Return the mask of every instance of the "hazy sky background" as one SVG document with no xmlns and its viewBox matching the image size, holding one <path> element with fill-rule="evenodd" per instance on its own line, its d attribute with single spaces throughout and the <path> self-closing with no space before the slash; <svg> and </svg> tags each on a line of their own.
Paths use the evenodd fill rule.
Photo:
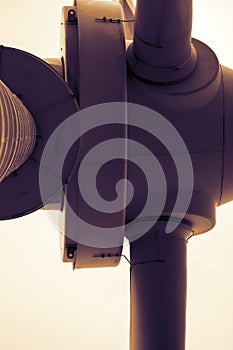
<svg viewBox="0 0 233 350">
<path fill-rule="evenodd" d="M 73 272 L 70 264 L 60 263 L 58 233 L 50 222 L 45 212 L 39 211 L 23 218 L 0 223 L 0 348 L 4 350 L 65 350 L 89 349 L 104 350 L 128 350 L 129 312 L 129 265 L 124 259 L 116 269 L 86 270 L 77 270 Z M 217 226 L 210 232 L 191 239 L 188 245 L 188 304 L 187 327 L 187 350 L 230 350 L 233 346 L 233 252 L 233 224 L 232 220 L 233 202 L 217 209 Z M 40 57 L 57 57 L 59 46 L 59 24 L 62 5 L 71 5 L 73 1 L 43 0 L 16 0 L 6 1 L 0 0 L 0 44 L 16 47 L 31 52 Z M 232 0 L 195 0 L 194 7 L 193 36 L 205 42 L 216 52 L 222 64 L 233 68 L 233 50 L 232 45 L 233 23 L 232 19 L 233 5 Z"/>
</svg>

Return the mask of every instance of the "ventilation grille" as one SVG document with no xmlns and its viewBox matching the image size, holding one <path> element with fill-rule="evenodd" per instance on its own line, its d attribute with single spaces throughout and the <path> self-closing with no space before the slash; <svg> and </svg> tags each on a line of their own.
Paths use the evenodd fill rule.
<svg viewBox="0 0 233 350">
<path fill-rule="evenodd" d="M 30 113 L 16 95 L 12 93 L 8 87 L 0 80 L 0 183 L 11 173 L 21 166 L 28 158 L 34 149 L 36 137 L 36 128 L 34 120 Z"/>
</svg>

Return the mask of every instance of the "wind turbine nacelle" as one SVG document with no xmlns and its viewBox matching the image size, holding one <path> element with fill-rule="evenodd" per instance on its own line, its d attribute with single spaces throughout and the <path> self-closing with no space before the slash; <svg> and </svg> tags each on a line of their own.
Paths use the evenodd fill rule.
<svg viewBox="0 0 233 350">
<path fill-rule="evenodd" d="M 141 208 L 140 199 L 124 210 L 116 219 L 115 225 L 120 227 L 114 243 L 105 241 L 105 246 L 98 246 L 92 241 L 87 242 L 84 228 L 77 223 L 74 214 L 78 217 L 81 212 L 85 212 L 85 206 L 80 205 L 77 181 L 81 156 L 88 148 L 94 138 L 82 137 L 73 145 L 63 166 L 62 181 L 57 185 L 53 180 L 42 200 L 40 191 L 39 170 L 44 149 L 50 137 L 59 125 L 79 110 L 111 102 L 124 102 L 145 107 L 157 112 L 173 125 L 185 143 L 192 161 L 194 177 L 194 185 L 190 204 L 185 212 L 172 212 L 179 188 L 176 171 L 166 147 L 156 140 L 151 141 L 148 146 L 161 164 L 166 175 L 167 197 L 162 216 L 168 219 L 172 214 L 175 221 L 182 217 L 190 226 L 195 235 L 210 230 L 215 224 L 215 208 L 233 199 L 233 187 L 232 140 L 233 74 L 231 70 L 220 66 L 217 58 L 211 49 L 198 40 L 192 39 L 192 64 L 188 66 L 188 75 L 183 77 L 182 66 L 173 68 L 164 75 L 164 68 L 157 69 L 148 80 L 148 70 L 145 64 L 139 64 L 132 55 L 133 51 L 132 43 L 126 51 L 125 44 L 123 16 L 120 4 L 116 2 L 93 2 L 80 1 L 79 6 L 63 7 L 61 26 L 61 43 L 62 65 L 50 63 L 55 69 L 63 72 L 63 77 L 43 61 L 27 53 L 9 48 L 1 48 L 2 75 L 1 79 L 21 100 L 33 117 L 36 128 L 36 141 L 34 149 L 25 162 L 0 184 L 1 219 L 8 219 L 27 214 L 54 201 L 55 195 L 60 194 L 56 200 L 61 210 L 60 222 L 61 238 L 61 255 L 63 261 L 73 262 L 74 267 L 116 266 L 120 262 L 124 233 L 124 224 L 133 220 Z M 128 116 L 123 111 L 121 135 L 125 138 L 120 150 L 122 158 L 126 151 L 133 154 L 134 150 L 127 146 L 130 128 L 126 121 Z M 160 194 L 155 177 L 151 190 L 156 201 Z M 137 199 L 143 198 L 146 190 L 143 186 L 136 186 Z M 127 164 L 123 161 L 117 169 L 123 178 L 126 173 Z M 127 177 L 137 182 L 134 171 L 128 166 Z M 97 219 L 87 211 L 88 220 L 94 227 Z M 113 168 L 103 182 L 107 184 L 106 180 L 114 177 L 117 170 Z M 56 179 L 56 175 L 48 165 L 48 177 Z M 129 197 L 128 188 L 124 187 L 122 197 Z M 91 174 L 91 166 L 86 165 L 86 175 Z M 151 206 L 151 217 L 159 216 Z M 109 220 L 107 215 L 100 220 L 105 223 Z M 64 146 L 61 139 L 59 148 Z M 77 140 L 81 134 L 77 133 Z M 140 158 L 141 154 L 135 155 Z"/>
<path fill-rule="evenodd" d="M 166 82 L 164 82 L 164 69 L 158 70 L 152 78 L 161 79 L 154 82 L 147 78 L 148 72 L 146 65 L 137 66 L 137 62 L 132 62 L 132 43 L 127 51 L 128 67 L 126 74 L 122 37 L 123 33 L 119 34 L 117 27 L 121 30 L 121 23 L 109 23 L 108 19 L 122 18 L 118 8 L 119 4 L 96 3 L 80 2 L 78 7 L 67 7 L 63 8 L 62 31 L 62 49 L 66 79 L 77 93 L 79 102 L 81 108 L 105 102 L 123 101 L 147 107 L 158 112 L 168 120 L 176 129 L 185 142 L 191 157 L 194 171 L 194 184 L 192 200 L 186 213 L 176 212 L 177 220 L 181 215 L 191 226 L 194 234 L 204 233 L 215 226 L 215 211 L 217 206 L 233 199 L 232 181 L 233 171 L 230 159 L 231 155 L 230 123 L 232 71 L 220 66 L 217 57 L 211 49 L 198 40 L 192 39 L 192 63 L 189 68 L 188 76 L 182 79 L 182 67 L 171 69 L 166 72 Z M 169 160 L 170 155 L 164 149 L 159 142 L 154 140 L 150 146 L 157 158 L 161 163 L 166 174 L 168 199 L 163 214 L 166 218 L 171 215 L 177 193 L 177 178 Z M 76 242 L 68 238 L 72 236 L 80 240 L 78 231 L 72 234 L 68 227 L 69 217 L 64 214 L 63 226 L 65 234 L 62 239 L 61 252 L 64 261 L 78 261 L 75 267 L 92 266 L 91 249 L 89 259 L 90 266 L 86 261 L 82 266 L 81 260 L 75 258 L 76 252 L 68 257 L 67 250 L 78 251 Z M 132 220 L 140 208 L 141 203 L 137 202 L 126 211 L 126 222 Z M 138 198 L 143 198 L 145 189 L 137 185 Z M 155 178 L 153 190 L 155 199 L 159 192 Z M 128 177 L 133 179 L 134 175 L 128 168 Z M 103 251 L 103 255 L 108 253 L 114 255 L 111 250 Z M 78 214 L 79 209 L 76 203 L 75 210 Z M 127 96 L 124 92 L 127 86 Z M 72 57 L 79 57 L 75 61 Z M 99 250 L 96 255 L 101 255 Z"/>
</svg>

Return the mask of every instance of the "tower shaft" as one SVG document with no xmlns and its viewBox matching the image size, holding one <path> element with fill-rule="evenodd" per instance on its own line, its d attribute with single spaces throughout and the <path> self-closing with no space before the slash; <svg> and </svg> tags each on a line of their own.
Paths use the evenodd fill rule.
<svg viewBox="0 0 233 350">
<path fill-rule="evenodd" d="M 159 0 L 137 0 L 135 18 L 134 53 L 146 63 L 159 67 L 169 67 L 183 64 L 191 54 L 191 40 L 192 18 L 192 0 L 171 0 L 167 1 Z"/>
<path fill-rule="evenodd" d="M 154 230 L 131 244 L 130 248 L 132 265 L 131 270 L 131 289 L 130 350 L 185 350 L 186 301 L 186 252 L 187 240 L 191 233 L 190 227 L 181 225 L 171 234 L 165 234 L 159 223 L 160 228 Z"/>
<path fill-rule="evenodd" d="M 138 76 L 146 80 L 158 83 L 173 83 L 184 79 L 192 73 L 196 65 L 197 59 L 195 49 L 191 43 L 192 17 L 192 0 L 169 0 L 165 1 L 159 0 L 137 0 L 135 15 L 135 22 L 134 39 L 128 53 L 128 61 L 132 71 Z"/>
</svg>

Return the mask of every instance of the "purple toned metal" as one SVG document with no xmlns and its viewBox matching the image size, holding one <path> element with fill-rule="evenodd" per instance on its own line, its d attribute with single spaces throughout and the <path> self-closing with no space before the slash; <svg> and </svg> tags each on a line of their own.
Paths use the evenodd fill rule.
<svg viewBox="0 0 233 350">
<path fill-rule="evenodd" d="M 0 183 L 11 173 L 17 169 L 26 161 L 32 152 L 35 145 L 36 135 L 36 127 L 32 116 L 17 96 L 13 94 L 7 86 L 0 80 Z"/>
<path fill-rule="evenodd" d="M 171 234 L 166 234 L 165 231 L 166 222 L 158 222 L 154 229 L 138 240 L 132 243 L 130 247 L 131 265 L 131 289 L 130 346 L 130 350 L 181 350 L 185 349 L 186 309 L 186 250 L 188 238 L 192 235 L 192 231 L 190 227 L 182 224 Z"/>
<path fill-rule="evenodd" d="M 162 86 L 150 84 L 137 78 L 130 68 L 128 75 L 128 101 L 152 108 L 166 117 L 179 132 L 187 147 L 192 160 L 194 175 L 194 188 L 191 202 L 185 216 L 189 232 L 193 231 L 194 235 L 208 231 L 214 227 L 216 206 L 220 204 L 222 194 L 225 200 L 233 200 L 232 175 L 232 140 L 230 136 L 233 130 L 232 125 L 232 71 L 223 70 L 223 74 L 217 58 L 213 52 L 205 45 L 199 41 L 193 40 L 198 56 L 198 60 L 195 71 L 189 78 L 177 84 Z M 155 224 L 154 230 L 137 241 L 131 243 L 131 261 L 133 265 L 131 269 L 131 350 L 185 350 L 186 266 L 186 237 L 177 237 L 180 227 L 170 234 L 165 234 L 165 229 L 159 228 Z M 174 194 L 179 189 L 169 158 L 169 152 L 163 149 L 160 143 L 152 140 L 148 148 L 153 149 L 165 172 L 168 187 L 167 200 L 163 214 L 168 219 L 171 215 L 171 208 L 174 201 Z M 155 200 L 159 191 L 155 181 L 153 192 Z M 140 209 L 139 200 L 128 217 L 132 217 L 137 205 Z M 138 186 L 137 190 L 142 194 L 144 190 Z"/>
<path fill-rule="evenodd" d="M 191 40 L 190 42 L 192 25 L 192 0 L 170 0 L 166 2 L 159 0 L 137 0 L 135 15 L 134 51 L 136 56 L 140 58 L 140 53 L 142 56 L 142 60 L 147 63 L 159 67 L 168 67 L 181 65 L 188 59 L 191 53 Z M 150 50 L 151 54 L 145 57 L 147 50 Z"/>
<path fill-rule="evenodd" d="M 78 21 L 79 29 L 78 33 L 79 41 L 79 86 L 80 90 L 79 95 L 80 108 L 85 108 L 97 104 L 116 101 L 122 102 L 126 100 L 126 73 L 125 50 L 125 41 L 122 23 L 103 22 L 102 17 L 115 19 L 122 18 L 123 14 L 119 2 L 96 2 L 94 7 L 92 1 L 80 1 L 78 8 Z"/>
<path fill-rule="evenodd" d="M 233 70 L 226 67 L 222 67 L 223 79 L 223 93 L 224 97 L 223 102 L 223 137 L 224 141 L 223 156 L 223 165 L 222 188 L 219 206 L 220 205 L 226 203 L 233 200 L 233 152 L 232 154 L 233 146 Z"/>
<path fill-rule="evenodd" d="M 216 56 L 211 49 L 198 40 L 191 40 L 192 4 L 191 0 L 183 1 L 168 1 L 169 5 L 163 1 L 138 0 L 135 18 L 135 37 L 127 52 L 128 68 L 127 81 L 121 75 L 122 83 L 127 85 L 127 102 L 147 107 L 158 112 L 170 122 L 180 134 L 188 149 L 192 162 L 194 173 L 194 186 L 192 200 L 186 212 L 173 212 L 173 219 L 177 220 L 185 214 L 183 222 L 170 234 L 165 233 L 166 220 L 171 218 L 173 206 L 179 188 L 174 167 L 171 163 L 168 150 L 156 140 L 146 140 L 150 150 L 161 164 L 166 175 L 167 187 L 167 200 L 160 220 L 149 233 L 135 241 L 130 241 L 131 278 L 131 305 L 130 350 L 185 350 L 186 302 L 186 251 L 187 241 L 190 236 L 206 232 L 214 227 L 216 206 L 233 198 L 233 188 L 232 183 L 233 171 L 231 159 L 232 147 L 231 135 L 232 131 L 231 113 L 232 109 L 232 71 L 222 70 Z M 111 66 L 107 64 L 109 46 L 104 48 L 95 60 L 85 49 L 87 43 L 95 51 L 97 39 L 92 30 L 94 23 L 83 17 L 79 22 L 79 38 L 75 45 L 79 52 L 79 95 L 82 108 L 98 103 L 108 102 L 112 92 L 109 87 L 108 73 L 112 74 Z M 130 228 L 130 223 L 141 209 L 142 199 L 146 192 L 146 188 L 137 176 L 135 170 L 128 165 L 127 172 L 128 179 L 135 180 L 136 199 L 126 211 L 126 235 L 130 240 L 130 236 L 143 229 L 143 221 Z M 72 252 L 74 242 L 67 237 L 61 244 L 70 243 L 70 251 L 63 255 L 63 261 L 76 260 L 75 267 L 94 267 L 102 266 L 100 254 L 93 259 L 94 249 L 80 246 L 80 261 L 77 251 Z M 73 189 L 76 183 L 71 181 L 66 191 L 77 212 L 81 209 Z M 156 201 L 160 194 L 155 175 L 152 192 Z M 108 259 L 105 264 L 114 266 L 117 262 L 113 256 L 105 257 L 106 250 L 102 249 L 103 257 Z M 73 223 L 67 219 L 66 226 L 67 234 L 73 230 Z M 128 135 L 138 141 L 137 136 L 131 129 Z M 98 45 L 103 44 L 101 30 L 98 37 Z M 135 154 L 134 149 L 131 154 L 142 158 L 144 154 Z M 99 15 L 101 25 L 108 25 Z M 156 220 L 155 215 L 143 219 Z M 88 3 L 83 5 L 88 13 Z M 78 80 L 76 71 L 73 79 Z M 113 55 L 114 45 L 110 51 Z"/>
<path fill-rule="evenodd" d="M 193 50 L 193 58 L 197 55 L 194 71 L 184 81 L 179 81 L 184 71 L 181 64 L 188 56 L 192 47 L 188 39 L 191 31 L 191 12 L 187 11 L 187 6 L 191 6 L 191 1 L 169 1 L 177 7 L 173 9 L 163 2 L 138 0 L 134 41 L 128 52 L 129 69 L 128 76 L 128 101 L 152 108 L 167 118 L 179 132 L 188 148 L 192 160 L 194 175 L 194 186 L 192 199 L 185 216 L 188 225 L 187 232 L 193 231 L 194 235 L 208 231 L 214 227 L 216 207 L 233 199 L 233 183 L 232 140 L 233 124 L 232 119 L 233 103 L 233 71 L 224 67 L 220 67 L 218 60 L 213 51 L 200 41 L 192 40 Z M 154 230 L 137 241 L 131 243 L 131 299 L 130 350 L 185 350 L 186 277 L 186 237 L 176 237 L 181 227 L 171 234 L 164 234 L 165 230 L 155 225 Z M 163 216 L 169 218 L 171 214 L 171 207 L 174 200 L 174 191 L 178 188 L 172 168 L 169 164 L 169 155 L 156 141 L 149 146 L 155 150 L 156 156 L 165 170 L 168 187 L 167 198 Z M 159 30 L 157 38 L 170 40 L 160 41 L 161 47 L 154 47 L 156 37 L 153 28 Z M 171 20 L 166 17 L 157 18 L 162 6 L 167 16 L 172 16 Z M 180 35 L 180 43 L 175 38 L 179 39 L 179 29 L 183 26 L 184 36 Z M 136 208 L 136 204 L 132 211 L 127 213 L 131 218 Z M 148 84 L 148 81 L 157 82 L 162 84 Z M 138 191 L 143 193 L 143 189 L 138 187 Z M 186 12 L 187 16 L 179 16 Z M 154 193 L 157 194 L 155 183 Z M 177 29 L 173 27 L 177 22 Z M 169 81 L 175 84 L 169 85 Z"/>
<path fill-rule="evenodd" d="M 132 71 L 137 75 L 147 80 L 159 83 L 169 83 L 178 81 L 183 79 L 190 75 L 194 69 L 196 64 L 196 53 L 194 48 L 191 44 L 192 12 L 192 0 L 172 0 L 168 1 L 156 0 L 152 1 L 148 0 L 138 0 L 136 5 L 135 18 L 135 23 L 134 42 L 130 47 L 128 53 L 128 60 Z"/>
<path fill-rule="evenodd" d="M 189 78 L 178 84 L 164 86 L 160 86 L 141 81 L 129 69 L 127 82 L 128 90 L 128 101 L 132 103 L 142 105 L 157 111 L 172 123 L 183 139 L 189 151 L 192 161 L 194 176 L 194 188 L 192 200 L 185 216 L 185 217 L 191 224 L 196 234 L 208 231 L 215 226 L 215 209 L 220 200 L 223 172 L 222 166 L 224 142 L 223 137 L 223 87 L 221 70 L 216 56 L 211 49 L 204 44 L 196 40 L 193 40 L 198 56 L 198 62 L 195 71 Z M 170 156 L 169 152 L 156 140 L 152 140 L 149 147 L 154 153 L 162 165 L 165 173 L 168 188 L 166 205 L 164 209 L 164 215 L 169 217 L 171 214 L 172 203 L 174 203 L 174 193 L 177 193 L 178 187 L 171 164 L 169 160 Z M 155 180 L 153 192 L 155 193 L 155 199 L 159 190 Z M 139 187 L 136 190 L 143 193 L 144 189 Z M 135 211 L 137 206 L 140 208 L 140 203 L 135 204 Z M 128 212 L 129 218 L 134 214 Z M 206 161 L 207 154 L 208 156 L 208 168 Z M 208 173 L 208 181 L 205 180 Z M 211 116 L 211 123 L 208 117 Z"/>
<path fill-rule="evenodd" d="M 78 48 L 78 32 L 76 6 L 65 6 L 62 10 L 61 20 L 60 43 L 60 50 L 62 58 L 64 74 L 64 80 L 67 82 L 78 101 L 79 101 L 79 83 L 78 79 L 79 73 L 79 61 L 78 57 L 79 53 Z"/>
<path fill-rule="evenodd" d="M 82 108 L 114 101 L 127 101 L 132 105 L 139 105 L 157 112 L 167 120 L 179 134 L 186 146 L 191 160 L 194 177 L 194 183 L 191 201 L 187 209 L 179 208 L 173 211 L 174 205 L 180 186 L 177 170 L 168 148 L 158 139 L 151 139 L 150 130 L 142 139 L 134 127 L 128 129 L 127 140 L 127 155 L 131 154 L 135 159 L 142 158 L 146 169 L 151 169 L 151 159 L 155 157 L 166 175 L 167 193 L 163 211 L 158 216 L 153 204 L 161 195 L 157 172 L 152 172 L 152 186 L 149 193 L 146 181 L 142 181 L 139 172 L 127 164 L 127 178 L 135 182 L 135 197 L 129 203 L 130 193 L 126 194 L 126 202 L 130 204 L 116 221 L 119 225 L 126 219 L 126 235 L 130 242 L 131 260 L 131 317 L 130 344 L 131 350 L 185 350 L 186 268 L 186 248 L 188 237 L 211 230 L 215 224 L 215 211 L 217 206 L 233 199 L 232 124 L 233 71 L 220 67 L 216 55 L 204 44 L 196 40 L 191 40 L 192 0 L 172 0 L 165 2 L 161 0 L 138 0 L 136 11 L 134 40 L 127 51 L 128 71 L 126 76 L 125 67 L 124 34 L 122 30 L 121 12 L 117 2 L 111 3 L 80 0 L 78 7 L 65 8 L 63 12 L 63 30 L 62 47 L 65 79 L 70 85 Z M 40 135 L 34 154 L 19 170 L 16 177 L 9 176 L 0 187 L 1 219 L 25 214 L 41 206 L 38 185 L 38 164 L 43 148 L 55 127 L 78 108 L 68 88 L 49 67 L 31 55 L 10 49 L 4 49 L 2 55 L 2 78 L 15 93 L 21 93 L 23 101 L 35 117 Z M 64 167 L 66 172 L 64 179 L 69 179 L 64 187 L 62 214 L 64 233 L 61 244 L 63 261 L 72 261 L 75 268 L 87 267 L 115 266 L 119 263 L 123 236 L 117 247 L 98 247 L 80 243 L 80 237 L 88 239 L 88 231 L 71 218 L 71 211 L 67 210 L 68 204 L 87 221 L 93 223 L 95 240 L 96 229 L 110 223 L 105 212 L 95 216 L 81 197 L 81 192 L 77 185 L 77 176 L 86 153 L 102 136 L 116 138 L 116 125 L 112 136 L 107 130 L 82 137 L 78 155 L 79 163 L 69 178 L 74 156 Z M 109 188 L 116 172 L 110 166 L 100 186 L 104 193 L 109 195 Z M 133 221 L 140 211 L 143 200 L 150 194 L 154 200 L 149 208 L 149 215 Z M 147 145 L 151 153 L 150 157 L 130 146 L 130 138 Z M 84 183 L 92 172 L 92 165 L 100 160 L 93 157 L 92 162 L 85 162 Z M 155 226 L 137 240 L 132 239 L 143 230 L 148 220 Z M 170 233 L 166 233 L 166 224 L 169 219 L 180 224 Z M 79 131 L 86 129 L 89 120 L 80 118 Z M 146 115 L 142 111 L 140 118 L 144 124 L 141 128 L 145 132 Z M 100 114 L 96 113 L 92 119 L 100 126 Z M 125 175 L 125 166 L 121 162 L 118 173 Z M 53 187 L 48 193 L 48 201 L 57 190 Z M 184 170 L 184 178 L 191 176 Z M 183 187 L 184 193 L 191 189 Z M 125 136 L 124 127 L 120 136 Z M 168 136 L 170 142 L 177 143 Z M 116 113 L 122 117 L 125 113 Z"/>
<path fill-rule="evenodd" d="M 51 67 L 41 60 L 30 54 L 13 48 L 1 47 L 0 55 L 1 57 L 1 79 L 21 100 L 30 112 L 35 120 L 37 131 L 36 144 L 32 153 L 26 162 L 18 168 L 16 172 L 8 176 L 0 185 L 0 219 L 9 219 L 24 215 L 40 208 L 44 205 L 41 199 L 39 185 L 39 168 L 41 156 L 45 145 L 49 137 L 56 127 L 63 121 L 79 109 L 72 93 L 69 89 L 67 85 L 62 79 Z M 68 178 L 74 163 L 76 156 L 76 152 L 70 154 L 64 169 L 64 181 Z M 51 187 L 48 192 L 47 197 L 48 202 L 55 196 L 59 189 Z"/>
<path fill-rule="evenodd" d="M 64 7 L 62 15 L 62 51 L 64 58 L 65 79 L 69 82 L 78 98 L 80 108 L 83 109 L 101 103 L 126 100 L 126 76 L 125 43 L 122 23 L 103 22 L 102 17 L 117 19 L 123 17 L 121 7 L 118 2 L 96 2 L 94 7 L 92 1 L 80 1 L 77 9 L 73 7 Z M 110 243 L 111 239 L 109 234 L 109 246 L 106 238 L 105 245 L 101 246 L 101 235 L 96 235 L 95 243 L 90 237 L 92 237 L 88 229 L 88 225 L 83 224 L 78 219 L 82 215 L 86 218 L 89 225 L 95 227 L 95 220 L 99 220 L 95 210 L 90 210 L 83 200 L 77 182 L 79 171 L 78 165 L 64 190 L 63 207 L 61 213 L 61 257 L 64 262 L 73 262 L 73 268 L 102 267 L 116 266 L 120 261 L 124 234 L 125 210 L 117 216 L 116 223 L 119 227 L 115 244 Z M 88 136 L 80 136 L 78 157 L 79 163 L 85 163 L 85 176 L 89 178 L 94 166 L 79 159 L 88 152 L 90 146 L 99 134 L 95 134 Z M 126 173 L 126 163 L 122 161 L 121 165 L 111 167 L 107 177 L 111 180 L 117 172 L 124 178 Z M 126 139 L 125 112 L 119 117 L 123 119 L 120 134 L 125 140 L 119 151 L 124 159 L 126 151 Z M 79 113 L 79 126 L 81 130 L 88 126 L 88 117 Z M 109 223 L 111 227 L 112 217 L 107 214 L 101 217 L 100 225 Z M 99 121 L 99 127 L 103 127 L 98 110 L 88 112 Z M 113 137 L 119 136 L 119 130 L 113 132 Z M 77 60 L 73 59 L 77 54 Z M 98 164 L 98 158 L 94 161 Z"/>
</svg>

